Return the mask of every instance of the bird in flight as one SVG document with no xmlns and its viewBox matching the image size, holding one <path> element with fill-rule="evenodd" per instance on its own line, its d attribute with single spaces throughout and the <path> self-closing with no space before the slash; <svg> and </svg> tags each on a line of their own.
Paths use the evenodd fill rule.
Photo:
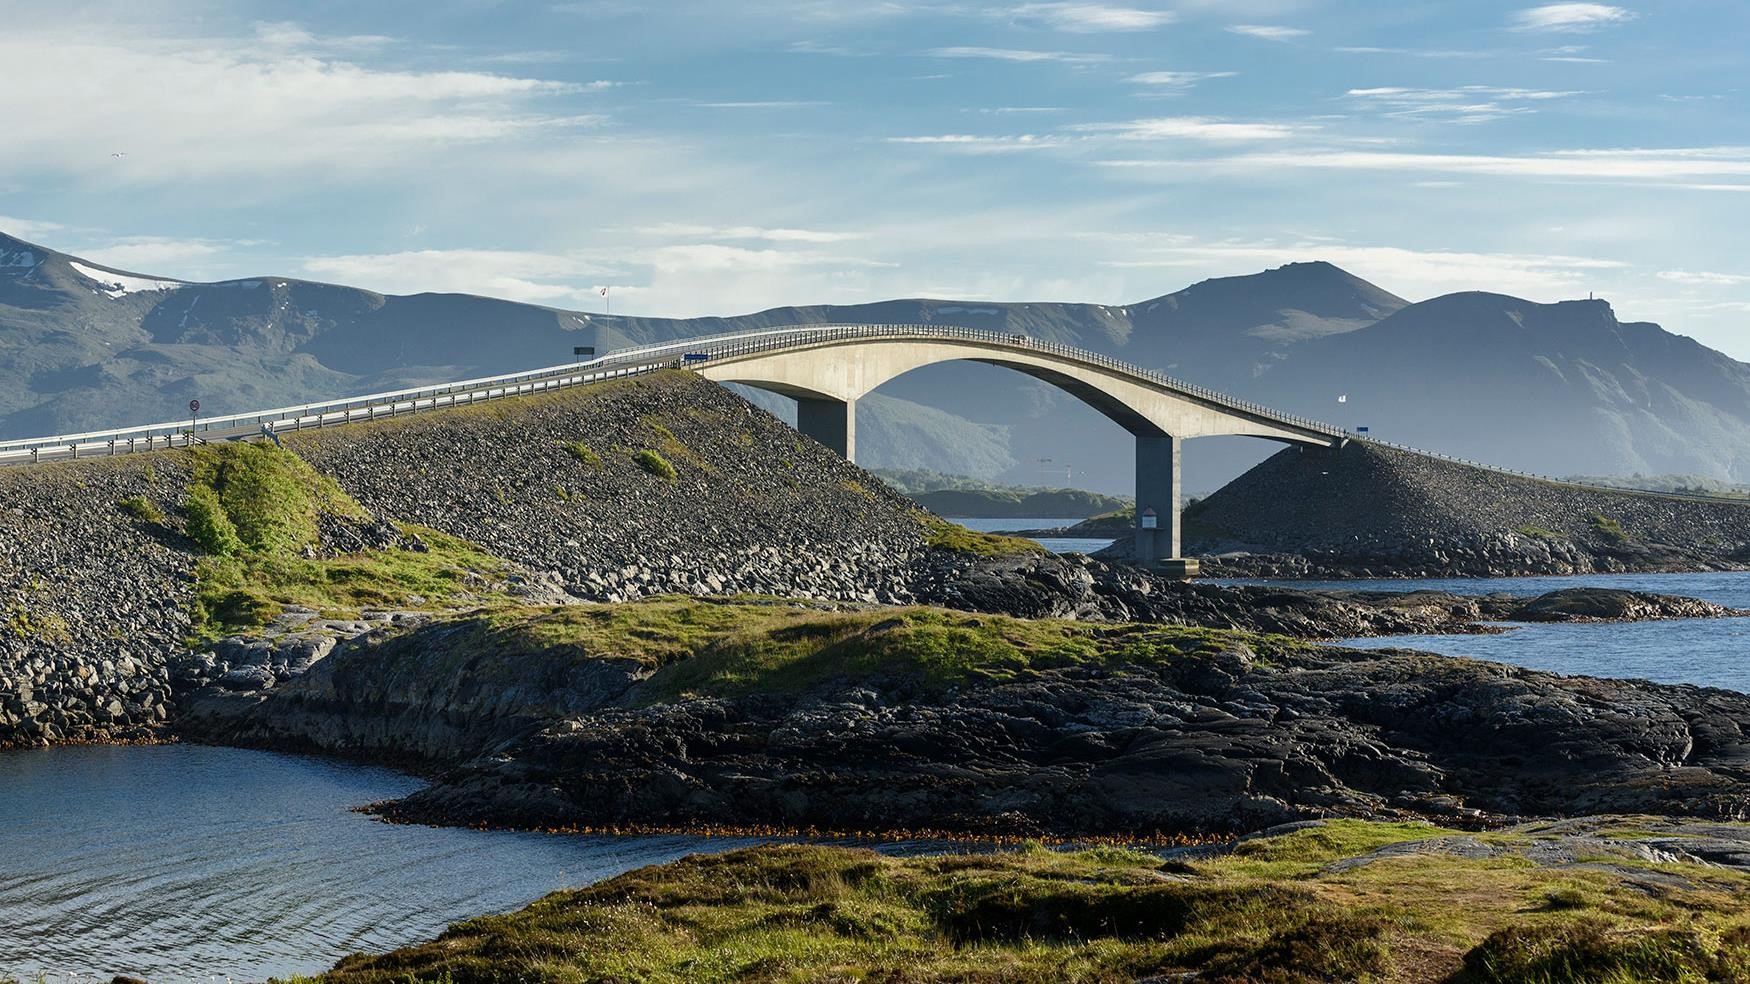
<svg viewBox="0 0 1750 984">
<path fill-rule="evenodd" d="M 109 155 L 113 158 L 120 158 L 126 156 L 125 152 L 113 152 Z"/>
</svg>

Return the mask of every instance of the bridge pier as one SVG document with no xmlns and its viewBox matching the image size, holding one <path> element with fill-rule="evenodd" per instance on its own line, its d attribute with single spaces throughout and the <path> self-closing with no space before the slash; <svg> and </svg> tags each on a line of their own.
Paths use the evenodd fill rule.
<svg viewBox="0 0 1750 984">
<path fill-rule="evenodd" d="M 803 397 L 797 399 L 797 431 L 837 452 L 849 461 L 855 462 L 855 401 Z"/>
<path fill-rule="evenodd" d="M 1197 562 L 1181 557 L 1181 455 L 1183 439 L 1172 435 L 1139 435 L 1135 439 L 1136 508 L 1135 557 L 1140 566 L 1189 577 L 1197 573 Z M 1149 528 L 1144 525 L 1144 512 L 1150 509 L 1154 511 L 1155 527 Z"/>
</svg>

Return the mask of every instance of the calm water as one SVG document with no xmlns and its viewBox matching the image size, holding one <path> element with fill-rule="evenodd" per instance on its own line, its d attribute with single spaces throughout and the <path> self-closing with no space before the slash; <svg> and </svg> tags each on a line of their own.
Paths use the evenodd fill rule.
<svg viewBox="0 0 1750 984">
<path fill-rule="evenodd" d="M 148 748 L 70 748 L 0 754 L 0 977 L 101 980 L 122 972 L 160 984 L 196 980 L 250 980 L 323 970 L 347 952 L 383 950 L 427 939 L 457 919 L 520 907 L 555 888 L 584 884 L 692 852 L 725 850 L 755 841 L 672 837 L 625 838 L 564 836 L 391 826 L 352 812 L 351 807 L 411 792 L 419 782 L 396 772 L 292 756 L 192 745 Z"/>
<path fill-rule="evenodd" d="M 1485 636 L 1402 636 L 1344 641 L 1346 645 L 1367 648 L 1402 647 L 1503 662 L 1566 674 L 1647 679 L 1667 683 L 1690 683 L 1750 692 L 1750 618 L 1663 621 L 1623 624 L 1536 624 L 1516 626 L 1504 634 Z M 1500 591 L 1525 597 L 1574 586 L 1611 587 L 1700 598 L 1735 608 L 1750 609 L 1750 572 L 1723 573 L 1606 575 L 1487 579 L 1451 579 L 1271 582 L 1294 586 L 1392 590 L 1436 589 L 1461 594 L 1482 594 Z"/>
<path fill-rule="evenodd" d="M 1078 518 L 1010 518 L 1002 519 L 980 518 L 959 518 L 954 521 L 971 529 L 983 532 L 997 532 L 1015 530 L 1046 529 L 1062 528 L 1072 526 L 1082 521 Z M 1078 553 L 1091 554 L 1108 546 L 1113 542 L 1111 538 L 1085 538 L 1046 537 L 1034 539 L 1052 553 Z"/>
</svg>

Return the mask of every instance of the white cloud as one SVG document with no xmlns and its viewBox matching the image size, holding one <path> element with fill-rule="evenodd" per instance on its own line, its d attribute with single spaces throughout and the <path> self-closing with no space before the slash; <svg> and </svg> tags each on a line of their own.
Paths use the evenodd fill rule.
<svg viewBox="0 0 1750 984">
<path fill-rule="evenodd" d="M 1750 177 L 1750 148 L 1710 148 L 1575 150 L 1525 156 L 1426 154 L 1397 152 L 1313 150 L 1253 153 L 1211 161 L 1189 162 L 1142 160 L 1099 161 L 1103 166 L 1182 168 L 1214 165 L 1226 169 L 1242 166 L 1262 168 L 1453 173 L 1537 178 L 1635 180 L 1672 180 L 1711 177 Z M 1698 190 L 1738 190 L 1739 184 L 1727 184 L 1717 188 L 1695 185 Z"/>
<path fill-rule="evenodd" d="M 1029 134 L 1010 136 L 988 136 L 964 134 L 943 134 L 937 135 L 903 136 L 884 138 L 886 143 L 939 146 L 969 153 L 1003 153 L 1047 149 L 1064 145 L 1065 141 L 1061 138 Z"/>
<path fill-rule="evenodd" d="M 1109 56 L 1104 54 L 1045 51 L 968 46 L 955 46 L 931 49 L 928 54 L 944 58 L 977 58 L 1026 63 L 1035 62 L 1056 62 L 1072 64 L 1082 64 L 1103 62 L 1109 60 Z"/>
<path fill-rule="evenodd" d="M 47 221 L 33 220 L 10 216 L 0 215 L 0 233 L 17 237 L 34 240 L 35 238 L 60 231 L 66 228 L 63 224 Z"/>
<path fill-rule="evenodd" d="M 316 36 L 295 22 L 259 22 L 254 25 L 255 39 L 261 44 L 272 47 L 287 48 L 341 50 L 355 50 L 385 47 L 393 43 L 394 39 L 378 35 Z"/>
<path fill-rule="evenodd" d="M 182 240 L 163 237 L 132 237 L 103 247 L 78 249 L 78 255 L 106 266 L 143 273 L 164 273 L 168 268 L 176 267 L 179 274 L 185 274 L 188 262 L 225 254 L 238 244 L 199 240 Z"/>
<path fill-rule="evenodd" d="M 1661 279 L 1690 286 L 1733 286 L 1750 283 L 1750 276 L 1698 271 L 1670 270 L 1657 272 L 1657 276 Z"/>
<path fill-rule="evenodd" d="M 1177 90 L 1188 89 L 1205 80 L 1235 77 L 1239 73 L 1231 71 L 1205 72 L 1185 71 L 1151 71 L 1130 76 L 1127 81 L 1140 85 Z"/>
<path fill-rule="evenodd" d="M 849 241 L 864 238 L 863 233 L 834 232 L 789 228 L 771 228 L 748 226 L 718 227 L 672 223 L 639 228 L 639 232 L 650 235 L 677 238 L 725 240 L 761 240 L 775 242 L 828 243 Z"/>
<path fill-rule="evenodd" d="M 460 292 L 579 310 L 601 310 L 601 286 L 612 286 L 615 311 L 680 316 L 732 313 L 799 302 L 810 297 L 835 299 L 845 284 L 866 285 L 868 274 L 894 265 L 882 261 L 803 249 L 771 248 L 753 249 L 717 243 L 678 243 L 669 245 L 616 249 L 610 260 L 590 251 L 551 252 L 485 249 L 435 249 L 379 254 L 316 256 L 303 261 L 302 270 L 310 276 L 389 293 Z"/>
<path fill-rule="evenodd" d="M 1383 54 L 1400 55 L 1431 59 L 1484 59 L 1493 57 L 1495 53 L 1487 51 L 1454 49 L 1421 49 L 1371 46 L 1340 46 L 1332 49 L 1338 53 L 1359 54 Z"/>
<path fill-rule="evenodd" d="M 1349 90 L 1345 96 L 1389 116 L 1410 119 L 1439 118 L 1452 123 L 1471 124 L 1487 122 L 1508 116 L 1534 112 L 1533 104 L 1576 96 L 1579 92 L 1509 88 L 1479 85 L 1467 85 L 1449 89 L 1432 89 L 1393 87 L 1380 87 Z"/>
<path fill-rule="evenodd" d="M 798 101 L 770 100 L 768 101 L 746 101 L 704 102 L 696 104 L 704 108 L 733 109 L 760 109 L 769 110 L 811 108 L 826 106 L 832 104 L 825 101 Z"/>
<path fill-rule="evenodd" d="M 1239 123 L 1202 117 L 1170 117 L 1136 120 L 1120 123 L 1079 125 L 1073 128 L 1085 132 L 1112 132 L 1124 139 L 1141 140 L 1166 139 L 1188 139 L 1217 142 L 1236 142 L 1285 139 L 1296 135 L 1302 128 L 1294 125 L 1274 123 Z"/>
<path fill-rule="evenodd" d="M 1632 19 L 1636 14 L 1622 7 L 1590 2 L 1566 2 L 1550 4 L 1521 10 L 1512 15 L 1511 24 L 1514 30 L 1534 32 L 1585 32 Z"/>
<path fill-rule="evenodd" d="M 478 249 L 432 249 L 381 254 L 360 254 L 311 257 L 302 263 L 302 270 L 309 275 L 387 293 L 460 292 L 561 306 L 587 303 L 594 285 L 612 270 L 580 254 Z"/>
<path fill-rule="evenodd" d="M 1137 31 L 1154 29 L 1174 21 L 1177 15 L 1169 11 L 1150 10 L 1093 3 L 1052 2 L 1024 4 L 1006 13 L 1018 19 L 1040 21 L 1058 30 L 1075 33 L 1087 33 Z"/>
<path fill-rule="evenodd" d="M 1311 32 L 1304 29 L 1277 25 L 1254 25 L 1249 24 L 1231 26 L 1226 30 L 1240 35 L 1277 42 L 1288 42 L 1307 35 Z"/>
<path fill-rule="evenodd" d="M 280 44 L 144 39 L 85 32 L 78 36 L 12 31 L 0 35 L 0 63 L 7 66 L 7 97 L 0 101 L 0 133 L 6 134 L 0 177 L 56 173 L 116 186 L 232 175 L 253 179 L 293 171 L 316 171 L 331 181 L 386 167 L 425 167 L 424 154 L 442 146 L 516 140 L 529 134 L 598 126 L 606 117 L 596 113 L 554 112 L 545 107 L 554 99 L 585 91 L 570 83 L 478 72 L 382 70 Z"/>
</svg>

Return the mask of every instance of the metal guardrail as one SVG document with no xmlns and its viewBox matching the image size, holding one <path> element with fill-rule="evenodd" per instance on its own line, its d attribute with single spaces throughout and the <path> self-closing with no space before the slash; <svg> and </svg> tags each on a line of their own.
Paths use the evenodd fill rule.
<svg viewBox="0 0 1750 984">
<path fill-rule="evenodd" d="M 969 341 L 992 347 L 1049 354 L 1066 361 L 1124 374 L 1238 414 L 1322 438 L 1360 441 L 1501 474 L 1582 489 L 1674 499 L 1745 504 L 1742 499 L 1701 494 L 1639 490 L 1553 478 L 1384 441 L 1323 422 L 1281 412 L 1093 351 L 1012 333 L 956 326 L 882 324 L 796 326 L 702 337 L 614 351 L 595 359 L 527 371 L 240 414 L 152 424 L 115 430 L 0 441 L 0 464 L 112 455 L 206 443 L 418 413 L 585 384 L 684 364 L 686 355 L 707 355 L 706 361 L 805 348 L 856 339 Z"/>
</svg>

